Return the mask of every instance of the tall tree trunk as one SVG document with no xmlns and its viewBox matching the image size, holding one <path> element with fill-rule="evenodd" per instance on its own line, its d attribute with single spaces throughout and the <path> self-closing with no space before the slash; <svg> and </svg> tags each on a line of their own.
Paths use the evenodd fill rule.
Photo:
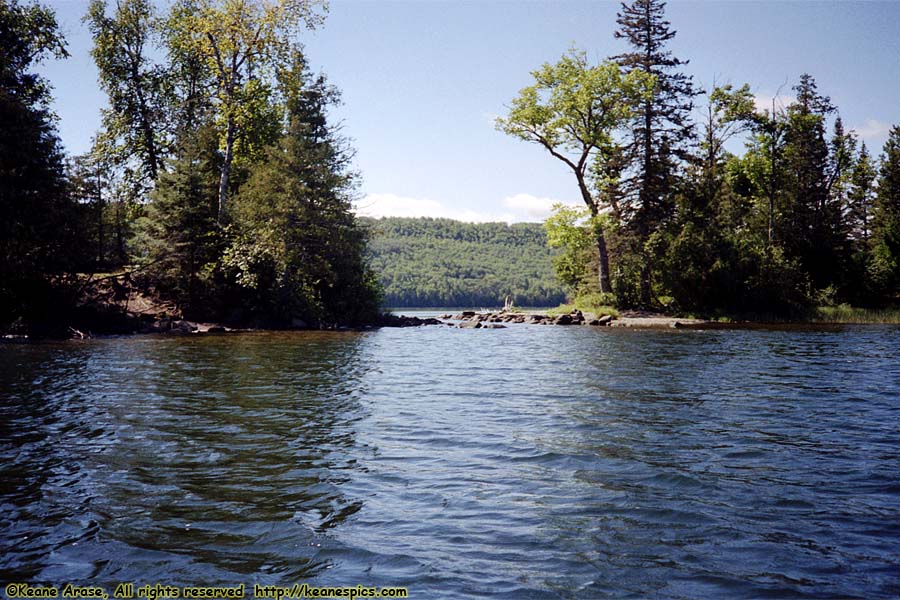
<svg viewBox="0 0 900 600">
<path fill-rule="evenodd" d="M 104 262 L 104 230 L 103 215 L 104 211 L 101 182 L 100 168 L 98 164 L 96 174 L 96 192 L 98 239 L 98 266 L 102 266 Z"/>
<path fill-rule="evenodd" d="M 142 78 L 138 66 L 138 59 L 133 57 L 132 58 L 131 72 L 137 98 L 141 130 L 148 163 L 149 173 L 153 181 L 156 181 L 160 164 L 152 122 L 151 123 L 150 111 L 143 93 L 142 86 Z"/>
<path fill-rule="evenodd" d="M 774 97 L 772 101 L 771 124 L 772 135 L 771 138 L 771 147 L 770 151 L 771 155 L 769 192 L 768 231 L 768 247 L 770 250 L 774 240 L 774 219 L 775 197 L 776 169 L 777 124 L 775 118 L 775 100 Z"/>
<path fill-rule="evenodd" d="M 598 230 L 596 243 L 598 248 L 599 262 L 598 274 L 601 293 L 612 293 L 610 274 L 609 259 L 606 241 L 602 230 Z"/>
<path fill-rule="evenodd" d="M 652 288 L 651 281 L 652 279 L 651 266 L 648 258 L 645 253 L 645 262 L 641 268 L 640 279 L 640 294 L 642 307 L 650 308 L 651 304 Z"/>
<path fill-rule="evenodd" d="M 601 226 L 597 225 L 594 228 L 599 258 L 598 275 L 600 290 L 601 293 L 612 293 L 608 251 L 604 233 Z M 578 181 L 579 189 L 585 203 L 589 209 L 593 217 L 598 216 L 599 212 L 595 201 L 590 192 L 584 179 L 583 173 L 576 169 L 575 173 Z"/>
<path fill-rule="evenodd" d="M 119 263 L 122 265 L 126 264 L 127 258 L 124 235 L 125 222 L 124 215 L 124 203 L 120 200 L 116 205 L 116 234 Z"/>
<path fill-rule="evenodd" d="M 233 117 L 229 116 L 226 133 L 225 154 L 224 160 L 221 171 L 218 198 L 218 221 L 219 225 L 225 224 L 226 210 L 226 206 L 228 194 L 230 171 L 233 158 L 233 148 L 235 139 L 236 127 Z"/>
</svg>

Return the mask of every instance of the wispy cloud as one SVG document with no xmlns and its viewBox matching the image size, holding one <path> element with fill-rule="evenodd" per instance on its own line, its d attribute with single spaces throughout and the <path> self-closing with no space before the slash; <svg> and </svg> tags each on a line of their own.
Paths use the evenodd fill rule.
<svg viewBox="0 0 900 600">
<path fill-rule="evenodd" d="M 525 193 L 520 193 L 505 197 L 494 204 L 497 210 L 492 210 L 493 206 L 487 206 L 485 210 L 474 210 L 467 208 L 455 207 L 443 202 L 428 198 L 418 198 L 402 196 L 392 193 L 372 193 L 357 202 L 354 208 L 359 216 L 378 217 L 419 217 L 446 218 L 469 222 L 530 222 L 543 221 L 550 213 L 553 205 L 562 201 L 550 198 L 540 197 Z"/>
<path fill-rule="evenodd" d="M 875 119 L 867 119 L 863 125 L 854 127 L 851 130 L 855 132 L 859 138 L 866 140 L 885 138 L 889 133 L 891 128 L 890 124 L 879 121 Z"/>
</svg>

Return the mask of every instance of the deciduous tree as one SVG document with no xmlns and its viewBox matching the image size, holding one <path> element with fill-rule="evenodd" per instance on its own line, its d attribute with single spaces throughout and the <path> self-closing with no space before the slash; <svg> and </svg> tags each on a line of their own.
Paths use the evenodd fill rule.
<svg viewBox="0 0 900 600">
<path fill-rule="evenodd" d="M 595 66 L 589 65 L 584 52 L 573 50 L 554 64 L 546 64 L 532 73 L 536 83 L 521 90 L 511 104 L 508 116 L 497 120 L 498 129 L 519 139 L 538 144 L 570 168 L 575 177 L 581 197 L 595 222 L 595 241 L 599 255 L 598 277 L 601 293 L 612 293 L 607 245 L 601 220 L 607 212 L 617 221 L 621 216 L 621 209 L 615 196 L 596 193 L 590 180 L 591 168 L 614 152 L 615 142 L 614 133 L 632 114 L 632 106 L 648 94 L 653 85 L 653 77 L 638 72 L 623 75 L 615 64 L 608 62 Z"/>
<path fill-rule="evenodd" d="M 170 46 L 182 54 L 198 56 L 212 75 L 215 86 L 213 101 L 222 135 L 223 158 L 218 191 L 218 222 L 222 225 L 226 221 L 227 201 L 230 190 L 230 180 L 236 145 L 250 130 L 270 122 L 271 113 L 267 111 L 274 78 L 279 70 L 289 65 L 293 53 L 298 47 L 298 34 L 301 26 L 314 27 L 321 21 L 317 0 L 183 0 L 173 8 L 167 27 Z M 255 119 L 261 112 L 265 115 L 262 120 Z"/>
</svg>

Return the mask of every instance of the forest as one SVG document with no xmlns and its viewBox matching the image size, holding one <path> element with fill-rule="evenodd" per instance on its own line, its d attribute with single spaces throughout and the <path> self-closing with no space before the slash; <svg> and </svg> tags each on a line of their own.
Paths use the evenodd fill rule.
<svg viewBox="0 0 900 600">
<path fill-rule="evenodd" d="M 580 210 L 560 205 L 544 226 L 391 219 L 364 222 L 351 211 L 361 176 L 353 170 L 353 148 L 328 116 L 341 95 L 322 73 L 312 73 L 301 43 L 305 32 L 323 25 L 326 6 L 314 0 L 177 0 L 162 7 L 151 0 L 91 1 L 82 20 L 92 35 L 92 55 L 107 102 L 89 152 L 67 157 L 57 132 L 49 85 L 35 70 L 42 61 L 69 56 L 53 10 L 41 4 L 4 0 L 0 7 L 0 332 L 20 332 L 61 326 L 90 304 L 86 289 L 108 278 L 117 294 L 124 285 L 169 303 L 187 318 L 274 327 L 300 322 L 314 326 L 371 323 L 384 305 L 497 305 L 509 294 L 518 305 L 554 304 L 566 294 L 612 305 L 682 313 L 801 316 L 812 306 L 896 307 L 900 290 L 900 126 L 893 127 L 883 148 L 869 148 L 843 123 L 838 109 L 808 73 L 793 84 L 790 101 L 760 108 L 749 85 L 720 85 L 704 91 L 682 70 L 687 63 L 666 48 L 675 35 L 661 0 L 635 0 L 621 5 L 614 34 L 625 51 L 594 65 L 578 48 L 533 71 L 534 83 L 513 96 L 496 128 L 545 152 L 549 168 L 564 165 L 585 206 Z"/>
<path fill-rule="evenodd" d="M 497 122 L 498 130 L 544 149 L 550 160 L 563 162 L 585 205 L 581 211 L 561 206 L 547 222 L 549 241 L 563 250 L 556 270 L 572 295 L 599 298 L 602 303 L 669 311 L 735 315 L 802 315 L 808 307 L 825 305 L 888 306 L 896 304 L 900 287 L 900 127 L 894 126 L 883 149 L 870 149 L 845 127 L 838 110 L 809 73 L 802 75 L 793 87 L 789 105 L 758 108 L 749 85 L 723 85 L 702 91 L 682 69 L 687 62 L 666 48 L 675 35 L 661 0 L 636 0 L 621 6 L 614 35 L 625 43 L 625 52 L 592 66 L 585 52 L 576 49 L 532 72 L 534 83 L 520 91 Z M 743 141 L 742 155 L 728 150 Z"/>
<path fill-rule="evenodd" d="M 389 307 L 484 307 L 503 306 L 507 297 L 517 306 L 554 306 L 564 301 L 565 293 L 554 273 L 553 260 L 557 253 L 548 248 L 545 230 L 539 223 L 467 223 L 446 219 L 416 218 L 383 218 L 379 219 L 362 219 L 371 232 L 369 251 L 371 268 L 379 275 L 383 288 L 385 305 Z"/>
<path fill-rule="evenodd" d="M 322 74 L 312 74 L 300 45 L 301 33 L 322 23 L 324 6 L 310 0 L 282 0 L 266 3 L 207 0 L 177 0 L 162 13 L 151 0 L 92 1 L 83 19 L 93 38 L 92 56 L 108 101 L 90 151 L 81 156 L 64 156 L 51 111 L 49 85 L 33 70 L 41 60 L 67 58 L 66 42 L 50 7 L 13 1 L 0 2 L 0 259 L 0 330 L 15 332 L 57 327 L 74 318 L 89 281 L 112 277 L 116 286 L 135 286 L 174 306 L 187 317 L 275 327 L 300 322 L 315 325 L 372 323 L 380 311 L 380 292 L 374 275 L 365 263 L 366 233 L 350 210 L 359 177 L 351 168 L 352 148 L 329 121 L 328 110 L 341 99 Z"/>
</svg>

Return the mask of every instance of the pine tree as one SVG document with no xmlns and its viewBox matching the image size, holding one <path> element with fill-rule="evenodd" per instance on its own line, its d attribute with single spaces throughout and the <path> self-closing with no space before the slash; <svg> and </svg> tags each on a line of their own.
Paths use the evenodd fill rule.
<svg viewBox="0 0 900 600">
<path fill-rule="evenodd" d="M 874 184 L 876 172 L 866 146 L 863 142 L 850 177 L 848 196 L 848 219 L 850 226 L 850 236 L 857 244 L 858 250 L 865 256 L 868 250 L 870 234 L 872 205 L 875 191 Z"/>
<path fill-rule="evenodd" d="M 27 318 L 51 307 L 48 295 L 48 283 L 68 270 L 78 261 L 80 253 L 73 228 L 78 221 L 74 206 L 68 198 L 63 157 L 49 105 L 49 90 L 44 80 L 32 71 L 36 63 L 48 56 L 66 57 L 65 45 L 52 11 L 38 5 L 24 6 L 13 0 L 0 2 L 0 145 L 0 329 L 18 318 Z"/>
<path fill-rule="evenodd" d="M 687 62 L 674 57 L 665 45 L 677 34 L 664 17 L 665 2 L 661 0 L 635 0 L 629 5 L 623 4 L 617 19 L 620 28 L 614 36 L 627 40 L 633 50 L 614 58 L 626 73 L 637 71 L 656 77 L 656 84 L 653 95 L 639 104 L 631 126 L 631 136 L 627 151 L 632 167 L 621 188 L 625 196 L 623 212 L 639 247 L 649 238 L 674 211 L 674 192 L 678 178 L 679 162 L 688 159 L 689 144 L 694 134 L 690 116 L 693 106 L 693 97 L 697 95 L 690 77 L 677 70 Z M 652 257 L 644 251 L 640 288 L 641 303 L 650 303 Z"/>
<path fill-rule="evenodd" d="M 790 258 L 796 258 L 808 274 L 814 289 L 822 289 L 839 283 L 842 264 L 846 257 L 842 219 L 841 199 L 833 193 L 842 178 L 852 152 L 839 119 L 836 123 L 835 135 L 831 145 L 825 140 L 825 119 L 836 110 L 828 97 L 819 94 L 815 80 L 809 75 L 803 74 L 794 89 L 797 95 L 795 102 L 788 107 L 788 120 L 784 147 L 785 182 L 785 202 L 781 227 L 778 237 Z"/>
<path fill-rule="evenodd" d="M 878 187 L 873 210 L 871 258 L 869 264 L 869 272 L 874 288 L 884 296 L 890 298 L 895 298 L 900 290 L 900 126 L 894 126 L 891 130 L 883 152 L 878 182 Z"/>
<path fill-rule="evenodd" d="M 321 76 L 312 79 L 302 57 L 297 56 L 292 70 L 284 76 L 284 93 L 287 99 L 287 129 L 280 143 L 270 149 L 267 158 L 254 166 L 249 179 L 236 199 L 236 223 L 243 233 L 226 255 L 226 263 L 237 269 L 239 282 L 257 292 L 257 311 L 262 311 L 280 324 L 299 320 L 317 325 L 372 322 L 378 312 L 378 297 L 374 277 L 364 260 L 366 236 L 351 211 L 351 197 L 355 184 L 355 175 L 348 169 L 352 154 L 327 121 L 327 108 L 338 101 L 338 92 Z"/>
<path fill-rule="evenodd" d="M 179 149 L 168 170 L 161 172 L 147 216 L 143 221 L 143 233 L 150 239 L 148 256 L 158 280 L 158 284 L 166 297 L 172 298 L 187 315 L 197 317 L 211 317 L 216 307 L 209 301 L 212 290 L 212 280 L 221 249 L 221 232 L 217 225 L 218 155 L 218 141 L 214 130 L 208 126 L 183 135 Z"/>
</svg>

